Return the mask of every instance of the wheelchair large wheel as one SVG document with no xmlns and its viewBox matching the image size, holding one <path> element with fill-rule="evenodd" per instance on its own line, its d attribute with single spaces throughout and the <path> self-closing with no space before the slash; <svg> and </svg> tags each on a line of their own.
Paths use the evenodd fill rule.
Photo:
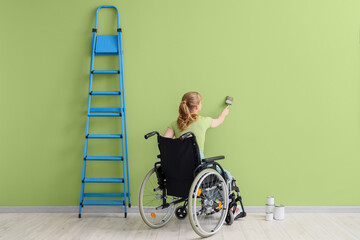
<svg viewBox="0 0 360 240">
<path fill-rule="evenodd" d="M 213 169 L 205 169 L 197 175 L 193 182 L 190 190 L 188 199 L 189 207 L 189 217 L 192 228 L 196 233 L 202 237 L 208 237 L 216 233 L 220 229 L 224 222 L 228 212 L 228 191 L 226 183 L 222 176 L 218 172 Z"/>
<path fill-rule="evenodd" d="M 163 191 L 159 187 L 158 180 L 156 175 L 155 168 L 152 168 L 145 177 L 141 185 L 139 192 L 139 208 L 141 216 L 145 223 L 152 228 L 159 228 L 165 225 L 171 218 L 175 212 L 176 205 L 170 205 L 168 208 L 160 209 L 163 204 Z M 167 196 L 165 202 L 170 203 L 176 199 L 175 197 Z"/>
</svg>

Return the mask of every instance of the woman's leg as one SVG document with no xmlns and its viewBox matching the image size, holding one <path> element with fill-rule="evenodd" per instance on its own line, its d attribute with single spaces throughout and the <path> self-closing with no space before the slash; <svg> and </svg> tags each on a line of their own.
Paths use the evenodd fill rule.
<svg viewBox="0 0 360 240">
<path fill-rule="evenodd" d="M 232 176 L 229 171 L 228 171 L 224 169 L 223 169 L 226 175 L 227 175 L 228 181 L 231 180 L 232 180 L 233 177 Z M 200 156 L 202 160 L 203 159 L 205 158 L 204 155 L 204 154 L 201 150 L 200 152 Z M 216 169 L 220 174 L 222 173 L 221 169 L 217 166 Z M 209 165 L 210 167 L 213 165 Z"/>
<path fill-rule="evenodd" d="M 225 169 L 223 169 L 228 179 L 227 178 L 228 181 L 232 180 L 233 177 L 232 176 L 230 172 Z M 222 172 L 220 168 L 221 167 L 216 166 L 216 170 L 221 174 Z"/>
</svg>

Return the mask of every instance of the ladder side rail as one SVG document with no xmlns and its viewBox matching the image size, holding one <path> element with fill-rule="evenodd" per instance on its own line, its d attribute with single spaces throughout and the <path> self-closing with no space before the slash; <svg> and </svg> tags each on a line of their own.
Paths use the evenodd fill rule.
<svg viewBox="0 0 360 240">
<path fill-rule="evenodd" d="M 114 8 L 117 12 L 117 28 L 119 28 L 119 13 L 118 9 L 114 6 L 110 5 L 103 5 L 105 6 L 101 6 L 97 8 L 95 20 L 95 29 L 97 29 L 98 15 L 99 10 L 103 8 Z"/>
<path fill-rule="evenodd" d="M 79 209 L 79 217 L 81 216 L 82 204 L 84 199 L 84 195 L 85 185 L 84 181 L 86 173 L 86 160 L 88 143 L 88 139 L 87 137 L 89 133 L 89 117 L 91 102 L 91 96 L 90 92 L 92 91 L 92 84 L 93 76 L 92 72 L 94 67 L 94 52 L 95 48 L 96 32 L 93 31 L 92 36 L 92 43 L 91 56 L 90 71 L 89 84 L 88 101 L 87 120 L 86 127 L 84 152 L 83 161 L 83 166 L 81 184 L 80 202 Z"/>
<path fill-rule="evenodd" d="M 123 178 L 127 180 L 124 183 L 124 188 L 123 186 L 124 192 L 124 208 L 125 216 L 127 213 L 127 193 L 128 189 L 127 188 L 126 183 L 128 180 L 126 177 L 126 168 L 125 170 L 126 164 L 124 160 L 123 161 Z M 119 52 L 118 57 L 118 63 L 120 72 L 119 77 L 119 85 L 120 91 L 123 95 L 124 93 L 124 92 L 122 88 L 122 80 L 121 73 L 123 70 L 123 69 L 121 65 L 121 56 L 120 58 L 121 41 L 118 40 L 118 47 Z M 122 139 L 122 154 L 124 158 L 126 153 L 125 146 L 126 138 L 124 134 L 124 120 L 125 116 L 123 114 L 121 117 L 121 130 L 123 138 Z M 120 104 L 121 110 L 123 107 L 123 99 L 120 95 Z M 118 38 L 119 40 L 120 34 L 120 33 L 118 30 Z"/>
<path fill-rule="evenodd" d="M 127 134 L 127 130 L 126 113 L 125 94 L 124 76 L 123 57 L 122 38 L 122 33 L 120 30 L 118 33 L 119 57 L 119 60 L 121 71 L 119 76 L 121 80 L 120 85 L 122 95 L 121 97 L 123 112 L 124 128 L 125 134 L 123 135 L 125 140 L 125 148 L 126 154 L 122 156 L 124 157 L 124 162 L 126 162 L 127 185 L 129 202 L 129 206 L 131 206 L 130 187 L 129 169 L 128 160 L 128 153 Z"/>
<path fill-rule="evenodd" d="M 89 91 L 88 106 L 87 115 L 89 115 L 90 114 L 91 98 L 92 95 L 90 94 L 92 91 L 92 85 L 93 77 L 94 65 L 95 51 L 96 35 L 97 35 L 96 31 L 93 31 L 92 36 L 92 42 L 91 57 L 90 70 L 89 87 Z M 87 121 L 86 132 L 86 136 L 88 133 L 89 124 L 88 126 L 89 119 L 89 116 L 87 116 Z M 84 154 L 86 154 L 85 152 Z"/>
</svg>

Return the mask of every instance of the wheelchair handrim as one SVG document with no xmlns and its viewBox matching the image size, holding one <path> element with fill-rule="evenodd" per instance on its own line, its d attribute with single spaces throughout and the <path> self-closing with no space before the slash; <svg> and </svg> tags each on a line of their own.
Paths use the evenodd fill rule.
<svg viewBox="0 0 360 240">
<path fill-rule="evenodd" d="M 224 222 L 226 217 L 228 204 L 228 194 L 227 186 L 224 179 L 222 177 L 218 172 L 212 169 L 205 169 L 197 175 L 190 190 L 189 195 L 189 216 L 191 224 L 195 232 L 199 235 L 203 237 L 208 237 L 216 233 L 220 229 Z M 215 216 L 217 223 L 212 226 L 210 230 L 206 230 L 205 228 L 206 221 L 210 221 L 211 215 L 203 214 L 204 219 L 200 219 L 197 214 L 199 207 L 204 208 L 196 202 L 199 200 L 197 196 L 201 185 L 207 177 L 211 175 L 215 175 L 219 183 L 220 183 L 223 190 L 221 196 L 223 202 L 219 203 L 219 205 L 222 204 L 221 208 L 219 211 L 220 213 L 216 212 L 211 216 Z M 220 193 L 219 191 L 215 193 Z"/>
</svg>

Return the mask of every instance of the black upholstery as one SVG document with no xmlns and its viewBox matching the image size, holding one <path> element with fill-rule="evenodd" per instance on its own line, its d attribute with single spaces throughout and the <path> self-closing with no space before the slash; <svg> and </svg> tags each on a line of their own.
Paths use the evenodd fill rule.
<svg viewBox="0 0 360 240">
<path fill-rule="evenodd" d="M 167 195 L 179 197 L 187 198 L 190 190 L 191 185 L 194 179 L 194 171 L 196 167 L 200 164 L 200 158 L 199 151 L 195 136 L 188 137 L 182 140 L 178 139 L 172 139 L 158 136 L 158 141 L 160 153 L 161 163 L 162 170 L 165 176 L 166 182 Z"/>
</svg>

